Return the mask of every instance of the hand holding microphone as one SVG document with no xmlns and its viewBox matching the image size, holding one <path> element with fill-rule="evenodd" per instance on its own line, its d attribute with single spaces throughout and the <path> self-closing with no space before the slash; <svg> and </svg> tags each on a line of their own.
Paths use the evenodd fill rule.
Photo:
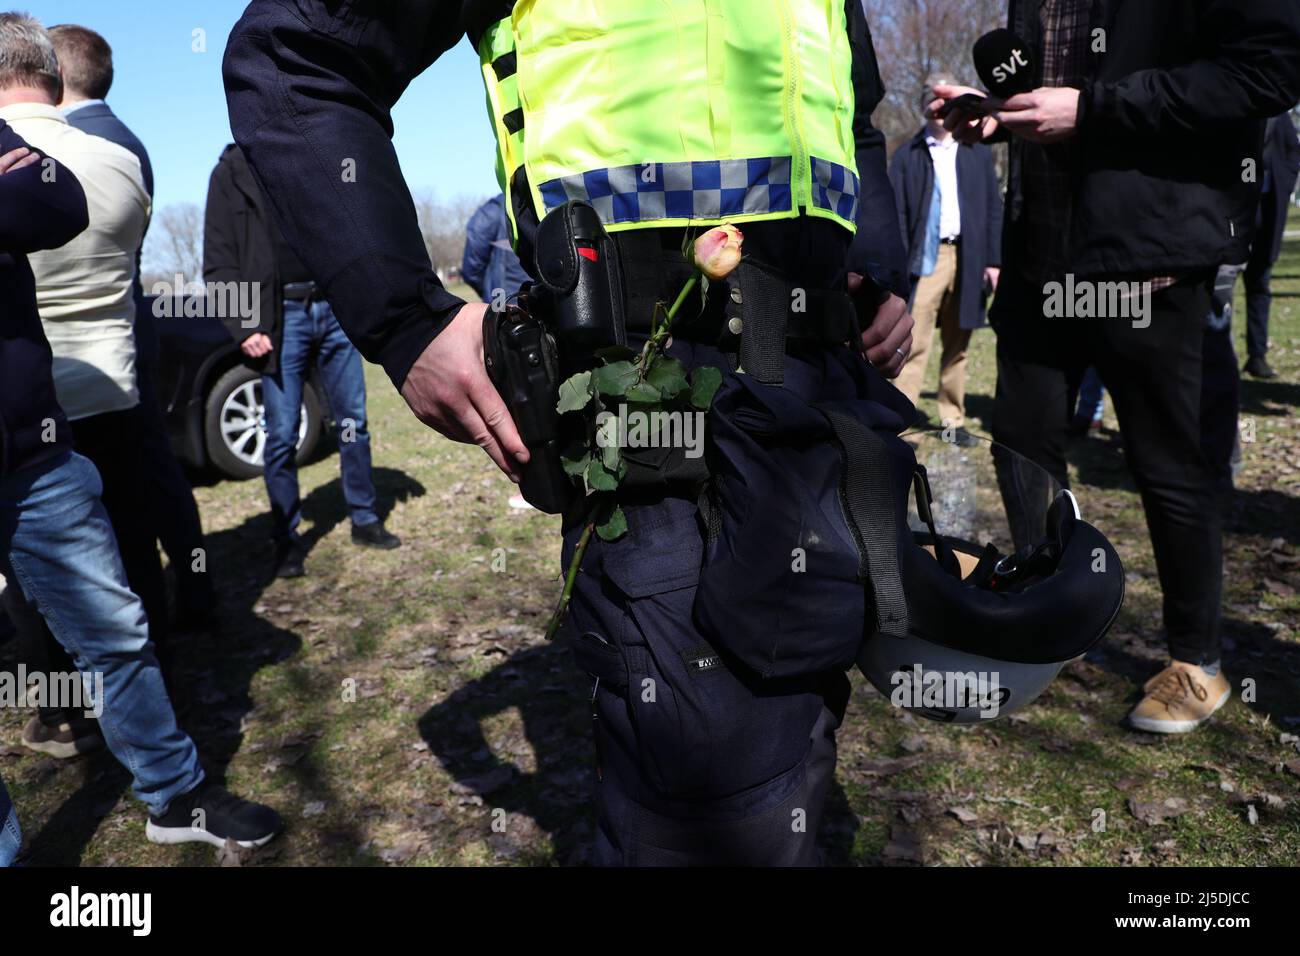
<svg viewBox="0 0 1300 956">
<path fill-rule="evenodd" d="M 1041 88 L 1035 91 L 1015 96 L 1005 101 L 997 114 L 998 122 L 1012 134 L 1033 142 L 1044 144 L 1057 143 L 1077 133 L 1080 93 L 1079 89 L 1064 88 Z"/>
<path fill-rule="evenodd" d="M 1001 126 L 1014 135 L 1039 143 L 1054 143 L 1076 133 L 1080 91 L 1072 88 L 1034 88 L 1035 69 L 1028 45 L 1011 30 L 999 29 L 986 34 L 974 46 L 974 61 L 980 77 L 992 95 L 987 97 L 970 88 L 941 86 L 934 89 L 940 100 L 930 106 L 933 114 L 944 118 L 945 125 L 961 142 L 979 142 L 989 138 Z"/>
</svg>

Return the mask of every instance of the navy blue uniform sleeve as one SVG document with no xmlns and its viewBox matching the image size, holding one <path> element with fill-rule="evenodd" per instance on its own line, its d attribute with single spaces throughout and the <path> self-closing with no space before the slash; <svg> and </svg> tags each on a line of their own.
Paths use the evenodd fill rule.
<svg viewBox="0 0 1300 956">
<path fill-rule="evenodd" d="M 231 34 L 223 66 L 232 129 L 288 242 L 325 291 L 346 333 L 366 359 L 380 364 L 400 389 L 412 364 L 465 303 L 442 287 L 431 265 L 412 200 L 392 144 L 391 109 L 411 81 L 464 36 L 460 0 L 362 0 L 341 4 L 328 0 L 253 0 Z"/>
<path fill-rule="evenodd" d="M 858 170 L 861 181 L 856 235 L 850 248 L 848 266 L 850 270 L 873 278 L 879 285 L 904 298 L 909 294 L 906 263 L 893 187 L 888 176 L 886 139 L 883 133 L 872 125 L 871 115 L 885 94 L 867 20 L 860 0 L 846 0 L 846 13 L 853 54 L 852 78 L 855 94 L 854 132 Z"/>
<path fill-rule="evenodd" d="M 73 173 L 53 159 L 28 146 L 4 121 L 0 120 L 0 156 L 26 146 L 40 157 L 38 162 L 0 176 L 0 251 L 12 254 L 25 254 L 41 250 L 59 248 L 88 228 L 88 211 L 84 190 Z"/>
</svg>

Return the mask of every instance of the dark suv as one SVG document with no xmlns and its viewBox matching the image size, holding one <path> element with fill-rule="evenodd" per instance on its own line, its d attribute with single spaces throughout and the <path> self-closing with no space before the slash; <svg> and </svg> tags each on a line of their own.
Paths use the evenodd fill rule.
<svg viewBox="0 0 1300 956">
<path fill-rule="evenodd" d="M 242 354 L 221 321 L 206 314 L 204 297 L 175 297 L 169 309 L 153 311 L 160 342 L 158 392 L 175 452 L 179 458 L 196 469 L 211 466 L 230 478 L 245 479 L 261 476 L 265 431 L 260 375 L 243 364 Z M 311 457 L 320 438 L 327 416 L 323 390 L 314 371 L 305 385 L 297 457 L 300 464 Z M 155 297 L 146 297 L 147 308 L 155 309 Z"/>
</svg>

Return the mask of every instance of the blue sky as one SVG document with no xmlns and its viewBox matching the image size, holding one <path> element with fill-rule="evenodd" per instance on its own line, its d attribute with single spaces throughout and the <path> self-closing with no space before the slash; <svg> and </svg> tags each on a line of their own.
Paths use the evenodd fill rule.
<svg viewBox="0 0 1300 956">
<path fill-rule="evenodd" d="M 108 102 L 148 148 L 156 176 L 155 211 L 173 203 L 204 203 L 209 173 L 223 147 L 231 140 L 220 71 L 227 36 L 246 6 L 245 0 L 14 0 L 13 5 L 0 8 L 26 10 L 48 25 L 76 22 L 102 33 L 113 47 L 116 77 Z M 397 151 L 413 191 L 433 190 L 442 200 L 460 196 L 485 197 L 495 192 L 494 149 L 477 58 L 466 39 L 412 84 L 394 114 Z M 206 31 L 207 53 L 192 50 L 194 29 Z"/>
</svg>

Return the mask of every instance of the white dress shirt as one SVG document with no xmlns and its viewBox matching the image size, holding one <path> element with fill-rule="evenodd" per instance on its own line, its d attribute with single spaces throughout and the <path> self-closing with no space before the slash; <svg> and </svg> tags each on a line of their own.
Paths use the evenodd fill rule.
<svg viewBox="0 0 1300 956">
<path fill-rule="evenodd" d="M 927 134 L 926 140 L 934 167 L 941 200 L 940 239 L 957 239 L 961 234 L 961 217 L 957 168 L 958 152 L 960 145 L 955 138 L 950 136 L 941 142 L 932 135 Z"/>
<path fill-rule="evenodd" d="M 135 367 L 133 283 L 137 253 L 152 210 L 138 159 L 125 148 L 70 126 L 62 113 L 51 104 L 19 103 L 0 108 L 0 116 L 32 147 L 56 159 L 76 176 L 86 194 L 90 227 L 62 248 L 30 254 L 28 258 L 35 277 L 37 304 L 44 330 L 53 352 L 53 370 L 57 397 L 69 420 L 133 408 L 139 403 Z"/>
</svg>

